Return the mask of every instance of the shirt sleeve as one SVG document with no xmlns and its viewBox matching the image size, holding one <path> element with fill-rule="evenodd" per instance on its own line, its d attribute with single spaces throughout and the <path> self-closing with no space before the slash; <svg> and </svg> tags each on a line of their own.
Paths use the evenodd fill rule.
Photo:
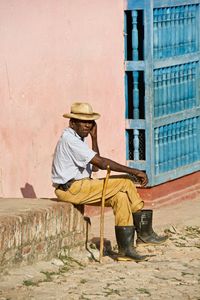
<svg viewBox="0 0 200 300">
<path fill-rule="evenodd" d="M 96 152 L 95 152 L 91 149 L 89 147 L 85 142 L 76 138 L 67 141 L 68 145 L 69 153 L 68 153 L 75 164 L 82 168 L 86 168 L 87 165 L 96 154 Z"/>
</svg>

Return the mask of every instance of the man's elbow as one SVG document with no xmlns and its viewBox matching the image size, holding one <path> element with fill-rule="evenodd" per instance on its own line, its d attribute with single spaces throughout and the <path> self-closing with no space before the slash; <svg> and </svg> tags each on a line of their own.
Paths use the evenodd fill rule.
<svg viewBox="0 0 200 300">
<path fill-rule="evenodd" d="M 98 172 L 99 171 L 99 167 L 98 167 L 94 165 L 93 164 L 92 171 L 93 172 Z"/>
<path fill-rule="evenodd" d="M 107 168 L 108 163 L 107 162 L 106 160 L 102 159 L 99 167 L 101 170 L 106 170 Z"/>
<path fill-rule="evenodd" d="M 108 166 L 107 160 L 101 157 L 96 155 L 92 161 L 91 161 L 94 167 L 95 166 L 97 168 L 98 168 L 102 170 L 106 170 L 107 168 L 107 164 Z"/>
</svg>

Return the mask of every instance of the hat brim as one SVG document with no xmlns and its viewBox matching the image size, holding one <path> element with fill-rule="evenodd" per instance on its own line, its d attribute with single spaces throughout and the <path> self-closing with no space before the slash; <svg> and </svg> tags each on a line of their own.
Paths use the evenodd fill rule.
<svg viewBox="0 0 200 300">
<path fill-rule="evenodd" d="M 64 116 L 62 117 L 67 118 L 71 118 L 81 120 L 96 120 L 100 118 L 100 114 L 96 113 L 88 114 L 89 115 L 85 114 L 75 114 L 71 113 L 67 114 L 67 113 L 62 115 Z"/>
</svg>

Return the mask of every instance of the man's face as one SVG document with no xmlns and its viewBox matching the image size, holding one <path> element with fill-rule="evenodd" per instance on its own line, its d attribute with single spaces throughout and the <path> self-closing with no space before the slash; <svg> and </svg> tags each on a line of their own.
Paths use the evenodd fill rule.
<svg viewBox="0 0 200 300">
<path fill-rule="evenodd" d="M 76 133 L 82 138 L 83 138 L 87 137 L 91 130 L 94 124 L 94 121 L 88 120 L 87 121 L 83 120 L 71 119 L 70 122 L 70 127 L 75 130 Z"/>
</svg>

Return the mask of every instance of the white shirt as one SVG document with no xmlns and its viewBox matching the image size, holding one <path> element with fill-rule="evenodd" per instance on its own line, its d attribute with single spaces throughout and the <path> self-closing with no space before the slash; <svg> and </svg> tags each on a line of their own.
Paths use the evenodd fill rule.
<svg viewBox="0 0 200 300">
<path fill-rule="evenodd" d="M 91 176 L 91 166 L 89 162 L 97 153 L 90 149 L 86 142 L 82 140 L 80 136 L 71 128 L 65 128 L 57 144 L 54 155 L 52 166 L 52 180 L 53 184 L 63 184 L 67 182 L 72 179 L 78 180 L 80 179 L 87 178 Z"/>
</svg>

